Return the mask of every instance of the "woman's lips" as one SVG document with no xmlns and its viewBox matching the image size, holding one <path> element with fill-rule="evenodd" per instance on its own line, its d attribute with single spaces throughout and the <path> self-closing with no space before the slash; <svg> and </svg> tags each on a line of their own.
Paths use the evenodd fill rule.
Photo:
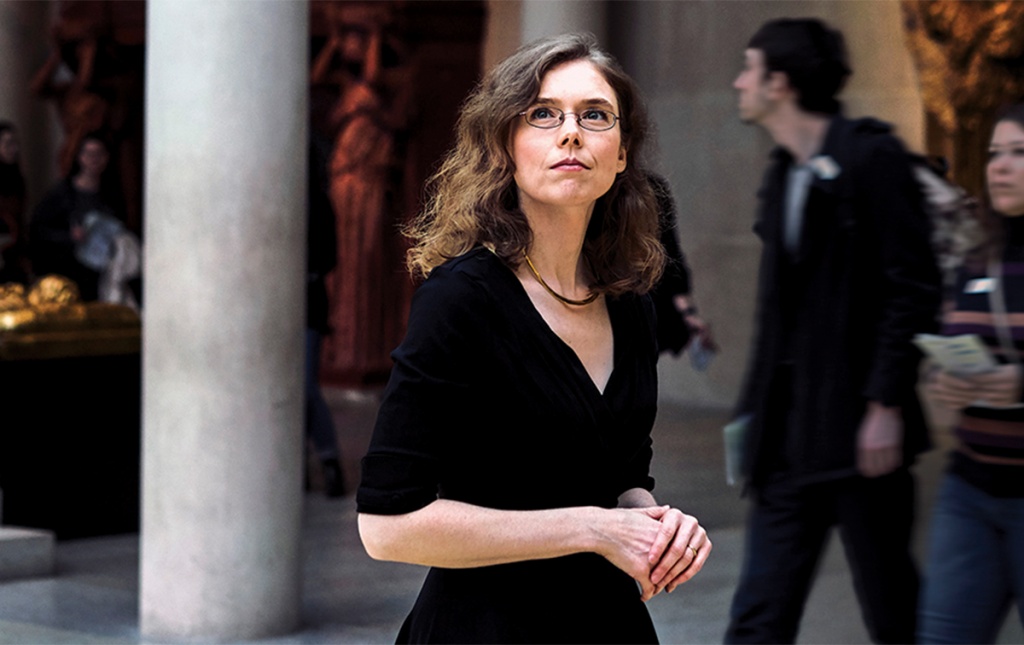
<svg viewBox="0 0 1024 645">
<path fill-rule="evenodd" d="M 565 159 L 552 166 L 552 169 L 576 169 L 580 170 L 589 169 L 588 167 L 577 159 Z"/>
</svg>

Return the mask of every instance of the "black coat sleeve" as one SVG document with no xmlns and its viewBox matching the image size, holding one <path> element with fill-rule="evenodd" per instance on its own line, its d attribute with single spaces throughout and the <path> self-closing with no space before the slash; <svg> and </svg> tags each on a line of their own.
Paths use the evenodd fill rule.
<svg viewBox="0 0 1024 645">
<path fill-rule="evenodd" d="M 71 234 L 71 220 L 74 203 L 70 189 L 63 181 L 47 193 L 34 210 L 29 229 L 29 251 L 33 269 L 37 275 L 52 273 L 69 274 L 69 266 L 73 263 L 75 244 Z"/>
<path fill-rule="evenodd" d="M 675 307 L 674 300 L 675 295 L 689 295 L 691 291 L 691 273 L 678 239 L 676 206 L 667 183 L 662 177 L 651 174 L 649 180 L 657 200 L 660 241 L 665 251 L 667 259 L 663 274 L 651 293 L 657 317 L 657 339 L 661 351 L 670 351 L 677 356 L 689 342 L 691 332 L 683 317 Z"/>
<path fill-rule="evenodd" d="M 920 189 L 912 175 L 906 152 L 894 137 L 885 136 L 869 148 L 860 168 L 866 169 L 857 183 L 878 242 L 881 282 L 877 287 L 880 299 L 875 350 L 864 392 L 866 399 L 892 406 L 898 406 L 916 381 L 920 354 L 911 341 L 916 333 L 934 331 L 941 299 L 941 278 L 930 242 L 931 225 L 924 211 Z"/>
</svg>

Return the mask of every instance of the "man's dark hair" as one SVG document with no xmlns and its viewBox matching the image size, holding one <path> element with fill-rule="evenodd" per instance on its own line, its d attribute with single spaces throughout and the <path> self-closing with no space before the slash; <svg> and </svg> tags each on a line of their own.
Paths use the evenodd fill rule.
<svg viewBox="0 0 1024 645">
<path fill-rule="evenodd" d="M 834 114 L 841 110 L 841 103 L 835 98 L 852 72 L 848 65 L 845 43 L 841 33 L 817 19 L 793 19 L 785 18 L 771 21 L 763 25 L 749 41 L 748 48 L 762 50 L 765 58 L 766 73 L 781 72 L 787 75 L 790 86 L 798 93 L 798 105 L 807 112 Z"/>
</svg>

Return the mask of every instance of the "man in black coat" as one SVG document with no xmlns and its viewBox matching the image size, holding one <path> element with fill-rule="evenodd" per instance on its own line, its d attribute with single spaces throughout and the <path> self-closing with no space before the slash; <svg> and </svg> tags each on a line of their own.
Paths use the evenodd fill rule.
<svg viewBox="0 0 1024 645">
<path fill-rule="evenodd" d="M 914 511 L 914 483 L 908 467 L 929 444 L 927 429 L 915 392 L 919 355 L 911 342 L 915 333 L 934 330 L 940 298 L 940 277 L 929 242 L 930 226 L 904 148 L 883 123 L 871 119 L 849 120 L 841 116 L 837 96 L 850 72 L 841 34 L 815 19 L 784 19 L 766 23 L 749 42 L 744 68 L 735 81 L 741 118 L 765 129 L 777 144 L 759 194 L 760 208 L 754 230 L 764 243 L 759 279 L 758 335 L 738 414 L 747 421 L 742 468 L 752 500 L 744 563 L 725 641 L 732 643 L 794 643 L 808 592 L 831 528 L 838 525 L 869 634 L 877 642 L 914 642 L 918 575 L 909 551 Z"/>
</svg>

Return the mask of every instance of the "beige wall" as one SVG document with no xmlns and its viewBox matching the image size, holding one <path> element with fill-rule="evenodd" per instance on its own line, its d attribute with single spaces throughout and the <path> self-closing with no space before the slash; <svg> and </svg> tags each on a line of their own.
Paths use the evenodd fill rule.
<svg viewBox="0 0 1024 645">
<path fill-rule="evenodd" d="M 483 70 L 488 70 L 514 51 L 521 44 L 522 2 L 518 0 L 488 0 L 487 5 L 486 31 L 481 58 L 481 66 Z"/>
<path fill-rule="evenodd" d="M 669 178 L 677 200 L 682 245 L 694 272 L 697 299 L 723 348 L 707 373 L 696 373 L 685 359 L 664 358 L 661 365 L 661 399 L 706 406 L 732 406 L 739 392 L 752 336 L 756 279 L 760 247 L 750 229 L 755 207 L 755 196 L 772 142 L 759 129 L 741 124 L 736 117 L 736 96 L 730 85 L 739 69 L 746 42 L 763 22 L 778 17 L 818 16 L 844 31 L 855 74 L 843 95 L 849 116 L 871 115 L 894 123 L 909 147 L 920 150 L 923 130 L 923 111 L 912 61 L 904 44 L 898 0 L 856 1 L 814 1 L 756 0 L 691 2 L 669 0 L 637 2 L 623 0 L 606 3 L 607 43 L 645 92 L 657 130 L 656 166 Z M 529 2 L 491 1 L 491 25 L 485 62 L 491 65 L 513 49 L 517 35 L 526 31 L 517 17 L 531 11 Z"/>
</svg>

